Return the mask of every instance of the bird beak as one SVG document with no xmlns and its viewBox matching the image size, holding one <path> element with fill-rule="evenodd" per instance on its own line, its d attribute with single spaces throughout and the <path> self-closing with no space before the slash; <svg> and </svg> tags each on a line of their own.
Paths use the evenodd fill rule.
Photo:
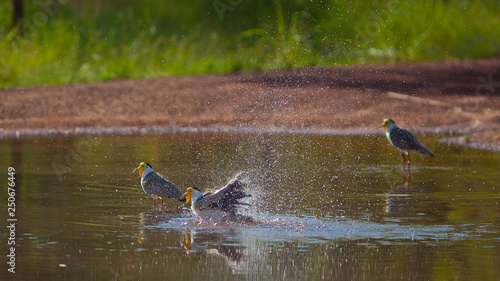
<svg viewBox="0 0 500 281">
<path fill-rule="evenodd" d="M 140 166 L 138 167 L 132 171 L 133 173 L 138 170 L 139 171 L 139 175 L 142 176 L 142 175 L 144 168 Z"/>
<path fill-rule="evenodd" d="M 186 199 L 186 203 L 188 203 L 190 199 L 191 195 L 191 193 L 189 192 L 187 192 L 183 194 L 179 197 L 181 198 L 185 197 Z"/>
<path fill-rule="evenodd" d="M 386 123 L 382 123 L 379 127 L 383 127 L 385 132 L 387 129 L 387 124 Z"/>
</svg>

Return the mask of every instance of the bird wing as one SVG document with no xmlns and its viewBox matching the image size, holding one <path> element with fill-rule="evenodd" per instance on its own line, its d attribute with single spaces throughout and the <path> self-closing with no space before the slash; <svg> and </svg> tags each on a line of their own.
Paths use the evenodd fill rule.
<svg viewBox="0 0 500 281">
<path fill-rule="evenodd" d="M 240 200 L 251 195 L 245 193 L 244 188 L 245 184 L 238 180 L 233 180 L 222 188 L 212 193 L 206 193 L 196 202 L 196 206 L 201 209 L 210 208 L 216 208 L 232 213 L 236 213 L 236 206 L 243 204 Z"/>
<path fill-rule="evenodd" d="M 171 181 L 166 177 L 162 175 L 155 172 L 153 172 L 145 176 L 144 182 L 144 186 L 148 186 L 146 192 L 151 195 L 155 195 L 164 198 L 174 198 L 179 199 L 182 194 L 181 190 Z"/>
<path fill-rule="evenodd" d="M 390 136 L 390 140 L 393 145 L 399 149 L 404 150 L 416 151 L 417 152 L 433 156 L 433 153 L 419 142 L 415 136 L 407 130 L 397 127 L 391 130 Z"/>
</svg>

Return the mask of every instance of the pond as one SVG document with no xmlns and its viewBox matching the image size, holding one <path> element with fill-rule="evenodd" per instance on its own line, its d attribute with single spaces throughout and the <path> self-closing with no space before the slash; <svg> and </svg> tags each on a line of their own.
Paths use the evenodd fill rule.
<svg viewBox="0 0 500 281">
<path fill-rule="evenodd" d="M 169 134 L 121 136 L 62 136 L 0 140 L 0 170 L 4 176 L 0 201 L 5 208 L 1 215 L 7 227 L 10 223 L 7 210 L 8 167 L 15 168 L 15 274 L 7 272 L 9 265 L 4 262 L 3 277 L 21 280 L 201 280 L 317 280 L 321 279 L 366 280 L 407 279 L 412 280 L 453 279 L 494 280 L 500 276 L 500 153 L 455 146 L 438 142 L 438 135 L 417 136 L 437 157 L 413 154 L 412 174 L 410 179 L 403 173 L 401 156 L 382 135 L 343 135 L 248 133 L 173 133 Z M 255 218 L 254 224 L 199 222 L 186 205 L 172 199 L 165 199 L 163 206 L 154 207 L 152 198 L 143 194 L 138 173 L 131 172 L 142 161 L 150 163 L 156 171 L 167 176 L 183 190 L 193 185 L 203 190 L 221 186 L 237 175 L 248 183 L 248 192 L 252 195 L 240 212 Z M 2 254 L 8 263 L 9 246 L 3 242 Z M 11 233 L 4 226 L 2 241 L 7 241 Z"/>
</svg>

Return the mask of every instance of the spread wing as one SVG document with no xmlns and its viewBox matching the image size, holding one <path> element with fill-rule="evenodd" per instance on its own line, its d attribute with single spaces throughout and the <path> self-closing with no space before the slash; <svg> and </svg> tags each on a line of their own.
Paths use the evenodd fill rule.
<svg viewBox="0 0 500 281">
<path fill-rule="evenodd" d="M 245 204 L 239 201 L 246 197 L 250 197 L 251 195 L 245 193 L 244 188 L 245 184 L 238 180 L 233 180 L 224 187 L 212 193 L 207 193 L 202 196 L 196 203 L 197 207 L 201 209 L 210 208 L 217 208 L 227 212 L 235 214 L 237 205 Z"/>
<path fill-rule="evenodd" d="M 392 144 L 396 147 L 401 150 L 407 150 L 414 151 L 425 154 L 433 156 L 433 153 L 419 142 L 415 136 L 407 130 L 397 127 L 391 130 L 390 136 L 390 140 Z"/>
</svg>

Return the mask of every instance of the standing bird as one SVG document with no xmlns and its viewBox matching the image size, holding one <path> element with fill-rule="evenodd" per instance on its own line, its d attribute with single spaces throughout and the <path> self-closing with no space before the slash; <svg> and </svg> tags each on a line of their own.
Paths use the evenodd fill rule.
<svg viewBox="0 0 500 281">
<path fill-rule="evenodd" d="M 243 188 L 246 185 L 238 180 L 233 180 L 224 187 L 213 192 L 206 192 L 204 195 L 199 188 L 193 187 L 188 188 L 186 192 L 180 197 L 186 197 L 186 202 L 191 202 L 191 208 L 197 217 L 203 220 L 208 219 L 219 220 L 223 218 L 233 219 L 247 221 L 251 221 L 251 218 L 237 214 L 237 205 L 249 205 L 239 201 L 246 197 L 252 196 L 244 192 Z"/>
<path fill-rule="evenodd" d="M 408 156 L 408 170 L 410 170 L 411 160 L 410 155 L 410 151 L 413 151 L 432 156 L 434 156 L 432 152 L 427 148 L 421 144 L 413 134 L 406 130 L 398 127 L 393 120 L 389 119 L 385 119 L 381 127 L 383 127 L 386 133 L 387 138 L 393 146 L 400 150 L 403 158 L 403 170 L 406 163 L 405 154 L 409 155 Z"/>
<path fill-rule="evenodd" d="M 162 206 L 163 204 L 163 198 L 175 198 L 182 202 L 186 202 L 184 198 L 181 198 L 182 192 L 171 180 L 164 176 L 160 174 L 155 172 L 150 164 L 141 161 L 140 166 L 133 170 L 133 172 L 138 170 L 141 177 L 141 185 L 145 193 L 151 196 L 154 201 L 154 205 L 156 205 L 156 200 L 159 196 L 162 200 Z"/>
</svg>

